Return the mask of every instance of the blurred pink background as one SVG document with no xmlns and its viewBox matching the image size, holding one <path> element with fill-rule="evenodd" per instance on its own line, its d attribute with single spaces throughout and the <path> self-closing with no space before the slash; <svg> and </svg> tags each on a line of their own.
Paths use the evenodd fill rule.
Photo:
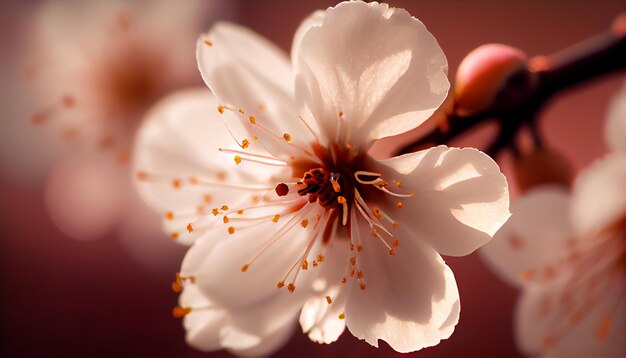
<svg viewBox="0 0 626 358">
<path fill-rule="evenodd" d="M 202 353 L 185 346 L 182 324 L 170 314 L 178 298 L 169 288 L 185 251 L 183 247 L 172 247 L 174 260 L 167 260 L 158 271 L 150 271 L 132 260 L 112 236 L 88 242 L 71 240 L 56 230 L 44 207 L 43 184 L 48 169 L 44 163 L 35 170 L 26 164 L 45 160 L 45 139 L 33 134 L 37 129 L 29 125 L 28 102 L 15 96 L 19 91 L 19 57 L 30 19 L 38 3 L 0 0 L 0 77 L 4 83 L 0 86 L 0 293 L 0 355 L 4 357 L 61 356 L 230 356 L 226 352 Z M 530 56 L 553 53 L 608 29 L 616 15 L 626 10 L 624 1 L 408 1 L 389 1 L 392 6 L 404 8 L 424 23 L 437 39 L 448 58 L 451 80 L 463 57 L 478 45 L 491 42 L 505 43 L 522 49 Z M 451 338 L 434 347 L 410 354 L 417 357 L 514 357 L 519 355 L 513 342 L 512 313 L 517 294 L 516 290 L 501 282 L 486 269 L 476 253 L 464 258 L 446 258 L 457 278 L 462 305 L 460 322 Z M 550 102 L 541 116 L 541 129 L 549 144 L 568 158 L 577 171 L 605 153 L 602 130 L 608 103 L 625 78 L 622 72 L 573 90 Z M 267 37 L 288 51 L 292 35 L 302 19 L 314 10 L 334 5 L 331 1 L 237 1 L 236 20 Z M 345 332 L 337 343 L 327 346 L 316 345 L 299 332 L 276 356 L 400 356 L 383 343 L 376 350 Z M 453 144 L 461 146 L 481 146 L 489 132 L 469 135 Z M 394 139 L 379 146 L 380 152 L 386 152 L 399 141 Z M 509 178 L 509 166 L 505 160 L 501 166 Z"/>
</svg>

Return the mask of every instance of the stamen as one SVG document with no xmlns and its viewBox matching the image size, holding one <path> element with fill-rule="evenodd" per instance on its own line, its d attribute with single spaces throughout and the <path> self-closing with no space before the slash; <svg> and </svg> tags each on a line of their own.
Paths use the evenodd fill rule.
<svg viewBox="0 0 626 358">
<path fill-rule="evenodd" d="M 210 47 L 211 46 L 213 46 L 213 42 L 209 40 L 205 39 L 204 42 L 204 44 Z"/>
</svg>

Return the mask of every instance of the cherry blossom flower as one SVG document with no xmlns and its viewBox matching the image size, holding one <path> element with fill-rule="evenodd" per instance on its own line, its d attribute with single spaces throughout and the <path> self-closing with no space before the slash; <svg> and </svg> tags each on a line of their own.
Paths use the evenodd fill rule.
<svg viewBox="0 0 626 358">
<path fill-rule="evenodd" d="M 423 123 L 443 101 L 449 88 L 445 55 L 422 23 L 403 10 L 376 3 L 352 1 L 315 13 L 305 20 L 295 34 L 290 65 L 287 57 L 269 42 L 249 30 L 230 23 L 218 23 L 198 40 L 197 57 L 201 75 L 215 97 L 200 89 L 175 94 L 153 109 L 139 132 L 134 158 L 138 190 L 147 203 L 163 215 L 165 229 L 175 240 L 191 245 L 172 289 L 183 292 L 173 315 L 183 316 L 189 344 L 201 350 L 227 349 L 242 355 L 268 354 L 281 347 L 293 332 L 296 320 L 314 342 L 331 343 L 347 328 L 355 336 L 377 347 L 381 339 L 401 353 L 433 346 L 451 335 L 459 317 L 459 296 L 454 276 L 440 255 L 465 256 L 487 242 L 508 218 L 508 186 L 496 163 L 478 150 L 439 147 L 380 161 L 369 157 L 368 150 L 377 139 L 405 132 Z"/>
<path fill-rule="evenodd" d="M 491 268 L 505 280 L 521 289 L 522 294 L 515 313 L 517 344 L 527 354 L 541 354 L 561 356 L 625 356 L 626 352 L 623 334 L 626 329 L 626 185 L 626 154 L 624 145 L 626 116 L 623 91 L 614 101 L 607 124 L 607 142 L 613 151 L 578 175 L 571 194 L 562 186 L 544 186 L 531 190 L 512 205 L 513 216 L 498 232 L 492 241 L 481 249 L 481 254 Z"/>
<path fill-rule="evenodd" d="M 84 240 L 99 239 L 114 228 L 119 229 L 122 243 L 132 256 L 153 267 L 162 266 L 162 260 L 173 252 L 166 241 L 154 239 L 164 235 L 154 228 L 159 219 L 138 199 L 132 188 L 128 164 L 132 140 L 145 112 L 163 95 L 178 88 L 198 83 L 193 53 L 197 34 L 208 19 L 207 14 L 217 15 L 221 8 L 215 2 L 187 1 L 180 3 L 159 0 L 142 2 L 120 1 L 48 1 L 43 3 L 33 23 L 34 30 L 31 43 L 31 59 L 27 75 L 40 106 L 32 116 L 32 122 L 44 132 L 58 139 L 61 149 L 46 184 L 46 202 L 52 220 L 69 237 Z M 152 249 L 146 251 L 147 239 Z"/>
</svg>

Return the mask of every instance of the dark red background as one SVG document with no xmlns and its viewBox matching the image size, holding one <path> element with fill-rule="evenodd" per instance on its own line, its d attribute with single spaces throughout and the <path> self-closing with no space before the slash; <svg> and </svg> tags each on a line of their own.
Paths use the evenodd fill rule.
<svg viewBox="0 0 626 358">
<path fill-rule="evenodd" d="M 178 265 L 164 268 L 168 275 L 147 272 L 128 258 L 112 235 L 94 242 L 76 242 L 65 237 L 50 223 L 43 205 L 41 182 L 15 180 L 10 165 L 4 164 L 0 178 L 0 353 L 3 357 L 24 356 L 211 356 L 186 347 L 180 322 L 170 316 L 177 299 L 169 287 Z M 438 40 L 448 58 L 452 75 L 465 54 L 480 44 L 497 41 L 519 47 L 530 55 L 549 54 L 607 29 L 615 16 L 626 8 L 623 1 L 391 1 L 392 5 L 405 8 L 422 20 Z M 453 336 L 436 347 L 416 352 L 413 356 L 489 356 L 510 357 L 518 355 L 513 340 L 511 315 L 517 291 L 498 281 L 485 267 L 476 253 L 467 257 L 446 259 L 457 277 L 462 302 L 461 319 Z M 542 129 L 551 144 L 565 154 L 578 169 L 603 154 L 602 124 L 609 100 L 619 87 L 624 76 L 615 76 L 573 91 L 550 103 L 542 117 Z M 302 18 L 315 9 L 333 5 L 328 1 L 239 1 L 240 21 L 288 50 L 292 36 Z M 399 356 L 385 344 L 377 350 L 351 336 L 347 331 L 337 343 L 327 346 L 317 345 L 299 332 L 277 356 Z M 17 2 L 3 1 L 0 41 L 18 46 L 10 32 L 20 26 L 21 16 L 28 16 L 29 5 L 16 12 Z M 460 142 L 464 145 L 480 146 L 485 135 L 474 135 Z M 0 128 L 14 118 L 2 117 Z M 228 353 L 218 352 L 212 356 L 224 356 Z"/>
</svg>

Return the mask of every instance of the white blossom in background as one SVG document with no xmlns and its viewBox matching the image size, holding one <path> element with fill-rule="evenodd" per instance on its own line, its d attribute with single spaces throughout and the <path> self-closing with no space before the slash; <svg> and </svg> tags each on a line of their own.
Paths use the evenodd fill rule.
<svg viewBox="0 0 626 358">
<path fill-rule="evenodd" d="M 139 201 L 131 185 L 129 160 L 132 143 L 137 129 L 149 107 L 170 91 L 198 83 L 193 51 L 198 32 L 215 16 L 228 17 L 229 6 L 213 1 L 115 1 L 44 1 L 34 20 L 29 61 L 25 72 L 38 102 L 33 104 L 32 122 L 39 131 L 58 140 L 59 153 L 46 185 L 46 204 L 52 220 L 68 236 L 81 240 L 97 239 L 114 230 L 118 231 L 122 243 L 132 256 L 151 267 L 161 267 L 166 257 L 176 257 L 173 250 L 154 227 L 159 219 Z"/>
<path fill-rule="evenodd" d="M 173 288 L 182 292 L 175 316 L 183 316 L 189 344 L 201 350 L 227 349 L 241 355 L 269 354 L 284 345 L 298 323 L 315 343 L 335 342 L 346 327 L 353 335 L 377 347 L 380 339 L 399 352 L 410 352 L 437 344 L 451 335 L 459 317 L 459 296 L 454 276 L 439 254 L 464 256 L 486 243 L 509 217 L 507 182 L 494 161 L 478 150 L 440 147 L 379 161 L 368 156 L 368 150 L 377 139 L 402 133 L 422 124 L 444 100 L 449 88 L 446 57 L 424 25 L 405 11 L 382 4 L 357 1 L 343 3 L 307 17 L 295 34 L 291 59 L 266 40 L 247 29 L 228 23 L 218 23 L 198 40 L 197 57 L 202 77 L 216 97 L 203 90 L 189 90 L 169 97 L 153 109 L 139 132 L 134 159 L 138 190 L 147 203 L 163 215 L 165 229 L 176 240 L 191 245 Z"/>
<path fill-rule="evenodd" d="M 626 153 L 626 98 L 623 90 L 615 99 L 609 111 L 606 134 L 607 142 L 611 152 L 578 175 L 571 194 L 563 187 L 546 186 L 531 190 L 513 204 L 511 218 L 496 235 L 492 241 L 481 249 L 482 256 L 493 270 L 505 280 L 523 290 L 515 314 L 515 332 L 518 345 L 525 354 L 541 354 L 549 356 L 609 356 L 622 357 L 626 355 L 626 343 L 624 336 L 626 325 Z"/>
</svg>

